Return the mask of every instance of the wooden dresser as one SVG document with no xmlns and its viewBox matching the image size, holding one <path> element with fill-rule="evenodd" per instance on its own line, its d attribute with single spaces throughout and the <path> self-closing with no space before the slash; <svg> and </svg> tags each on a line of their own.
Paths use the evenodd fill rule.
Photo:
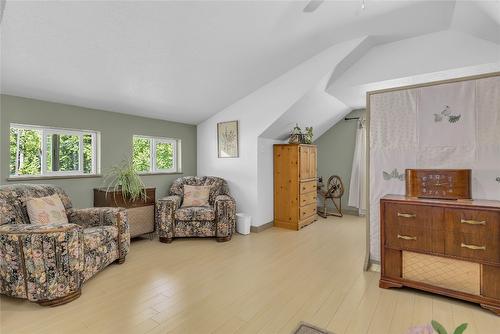
<svg viewBox="0 0 500 334">
<path fill-rule="evenodd" d="M 145 234 L 155 232 L 155 198 L 156 188 L 146 188 L 146 200 L 142 200 L 130 201 L 125 199 L 120 191 L 108 190 L 105 188 L 94 188 L 94 207 L 122 207 L 127 209 L 129 228 L 131 238 Z"/>
<path fill-rule="evenodd" d="M 317 220 L 317 149 L 315 145 L 293 144 L 278 144 L 274 146 L 274 226 L 297 230 Z"/>
<path fill-rule="evenodd" d="M 381 198 L 381 272 L 380 287 L 385 288 L 406 286 L 478 303 L 500 316 L 500 201 L 470 200 L 463 199 L 451 200 L 424 199 L 397 195 L 389 195 Z"/>
</svg>

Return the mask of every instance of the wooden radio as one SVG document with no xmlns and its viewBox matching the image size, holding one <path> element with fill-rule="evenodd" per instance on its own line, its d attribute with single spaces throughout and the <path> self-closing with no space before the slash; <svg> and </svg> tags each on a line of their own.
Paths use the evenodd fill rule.
<svg viewBox="0 0 500 334">
<path fill-rule="evenodd" d="M 423 198 L 438 199 L 449 199 L 453 200 L 460 199 L 471 199 L 471 169 L 406 169 L 406 196 Z"/>
</svg>

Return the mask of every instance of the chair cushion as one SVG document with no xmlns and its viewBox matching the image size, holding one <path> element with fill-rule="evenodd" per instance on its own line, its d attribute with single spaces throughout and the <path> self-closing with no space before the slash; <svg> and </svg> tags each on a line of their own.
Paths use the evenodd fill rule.
<svg viewBox="0 0 500 334">
<path fill-rule="evenodd" d="M 208 206 L 209 204 L 210 186 L 200 186 L 184 185 L 184 193 L 182 207 L 197 207 Z"/>
<path fill-rule="evenodd" d="M 182 221 L 211 221 L 215 219 L 215 210 L 211 207 L 196 207 L 181 207 L 175 211 L 175 219 Z"/>
<path fill-rule="evenodd" d="M 106 245 L 116 240 L 118 235 L 118 231 L 117 227 L 113 226 L 98 226 L 94 227 L 90 227 L 83 230 L 84 235 L 84 239 L 85 251 L 95 250 L 101 246 Z"/>
<path fill-rule="evenodd" d="M 35 198 L 31 198 L 26 202 L 27 211 L 31 224 L 41 224 L 64 223 L 68 223 L 68 219 L 67 217 L 65 208 L 60 198 L 57 194 L 53 194 L 55 195 Z"/>
</svg>

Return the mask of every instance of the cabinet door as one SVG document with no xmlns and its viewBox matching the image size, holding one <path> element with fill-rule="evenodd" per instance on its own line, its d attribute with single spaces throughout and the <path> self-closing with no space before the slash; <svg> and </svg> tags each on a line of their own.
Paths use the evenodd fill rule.
<svg viewBox="0 0 500 334">
<path fill-rule="evenodd" d="M 290 145 L 278 145 L 274 147 L 274 220 L 288 223 L 298 222 L 298 203 L 299 197 L 298 190 L 298 159 L 297 148 Z"/>
<path fill-rule="evenodd" d="M 316 178 L 316 148 L 309 146 L 299 146 L 300 168 L 300 180 L 304 180 Z"/>
<path fill-rule="evenodd" d="M 310 174 L 311 178 L 316 178 L 317 176 L 317 149 L 314 145 L 314 147 L 310 147 Z"/>
</svg>

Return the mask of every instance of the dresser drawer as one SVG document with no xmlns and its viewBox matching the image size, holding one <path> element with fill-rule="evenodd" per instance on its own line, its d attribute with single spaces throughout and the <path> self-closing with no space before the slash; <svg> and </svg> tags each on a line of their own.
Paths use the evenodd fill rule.
<svg viewBox="0 0 500 334">
<path fill-rule="evenodd" d="M 500 263 L 500 212 L 462 209 L 446 209 L 445 213 L 446 227 L 445 251 L 447 255 L 496 263 Z"/>
<path fill-rule="evenodd" d="M 444 230 L 444 212 L 443 208 L 412 205 L 396 203 L 385 203 L 385 224 L 389 226 L 390 225 L 401 226 L 399 225 L 420 227 L 425 229 Z"/>
<path fill-rule="evenodd" d="M 300 188 L 300 195 L 311 192 L 316 192 L 317 186 L 317 181 L 315 180 L 310 181 L 300 182 L 299 186 Z"/>
<path fill-rule="evenodd" d="M 310 192 L 308 193 L 307 193 L 300 195 L 300 201 L 299 199 L 300 206 L 303 206 L 311 204 L 316 204 L 317 202 L 317 192 Z"/>
<path fill-rule="evenodd" d="M 426 252 L 430 252 L 438 254 L 444 254 L 444 234 L 442 230 L 432 230 L 418 226 L 400 225 L 395 224 L 385 226 L 385 245 L 386 247 L 404 250 L 412 250 Z"/>
<path fill-rule="evenodd" d="M 313 203 L 299 208 L 299 220 L 302 220 L 307 218 L 316 214 L 317 207 L 316 203 Z"/>
</svg>

